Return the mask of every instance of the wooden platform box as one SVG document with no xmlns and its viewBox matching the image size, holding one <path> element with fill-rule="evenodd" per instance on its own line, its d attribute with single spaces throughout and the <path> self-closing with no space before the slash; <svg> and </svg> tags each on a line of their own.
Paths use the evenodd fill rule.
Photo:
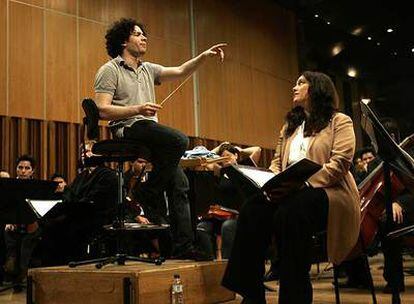
<svg viewBox="0 0 414 304">
<path fill-rule="evenodd" d="M 184 299 L 186 304 L 211 303 L 221 303 L 235 299 L 235 294 L 219 285 L 227 263 L 223 261 L 205 262 L 178 261 L 170 260 L 159 266 L 136 262 L 128 262 L 125 266 L 108 265 L 98 271 L 93 265 L 81 266 L 73 269 L 66 266 L 32 269 L 28 272 L 33 281 L 33 290 L 32 297 L 35 304 L 74 304 L 78 303 L 85 304 L 107 304 L 121 303 L 150 304 L 166 304 L 171 303 L 170 296 L 170 289 L 174 274 L 180 274 L 184 285 Z"/>
</svg>

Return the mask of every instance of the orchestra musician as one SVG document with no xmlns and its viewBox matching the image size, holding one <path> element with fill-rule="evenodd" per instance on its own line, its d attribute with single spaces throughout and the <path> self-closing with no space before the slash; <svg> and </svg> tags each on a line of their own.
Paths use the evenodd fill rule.
<svg viewBox="0 0 414 304">
<path fill-rule="evenodd" d="M 130 169 L 124 173 L 124 183 L 127 195 L 126 200 L 127 209 L 126 212 L 126 221 L 134 222 L 145 225 L 158 224 L 167 224 L 166 213 L 167 215 L 166 204 L 160 204 L 161 210 L 153 210 L 148 208 L 137 201 L 136 196 L 142 186 L 148 179 L 148 174 L 150 171 L 152 165 L 145 160 L 138 157 L 132 164 Z M 148 252 L 151 258 L 164 257 L 169 256 L 169 250 L 163 248 L 169 248 L 170 240 L 163 233 L 148 231 L 144 233 L 129 235 L 129 242 L 126 242 L 131 254 L 136 254 L 137 251 L 143 252 Z M 161 249 L 159 239 L 161 233 L 162 245 Z M 139 248 L 136 247 L 138 243 Z"/>
<path fill-rule="evenodd" d="M 62 195 L 63 203 L 56 206 L 50 210 L 46 216 L 41 220 L 42 234 L 41 249 L 43 266 L 53 266 L 60 265 L 85 258 L 87 254 L 87 246 L 92 240 L 101 230 L 104 225 L 111 224 L 114 218 L 116 208 L 117 188 L 117 177 L 115 171 L 103 165 L 84 167 L 83 165 L 85 157 L 92 156 L 91 148 L 93 142 L 87 142 L 81 145 L 81 155 L 79 163 L 81 166 L 79 173 L 70 185 L 66 186 Z"/>
<path fill-rule="evenodd" d="M 145 145 L 151 150 L 153 168 L 148 180 L 140 193 L 139 201 L 148 206 L 154 205 L 171 180 L 175 179 L 178 164 L 188 145 L 188 138 L 181 132 L 158 123 L 157 112 L 163 107 L 156 102 L 154 85 L 167 81 L 176 80 L 190 75 L 208 58 L 217 56 L 223 61 L 225 44 L 217 44 L 179 66 L 167 67 L 157 64 L 141 61 L 147 50 L 147 37 L 143 25 L 132 19 L 121 19 L 112 25 L 105 36 L 107 51 L 112 60 L 103 65 L 97 72 L 95 80 L 95 97 L 101 119 L 111 120 L 110 126 L 112 132 L 115 136 L 137 141 Z M 188 239 L 185 244 L 176 250 L 175 256 L 181 258 L 196 258 L 192 239 Z M 176 202 L 173 203 L 188 205 L 186 201 Z M 191 222 L 187 222 L 188 226 L 191 232 Z"/>
<path fill-rule="evenodd" d="M 286 115 L 286 122 L 281 131 L 270 169 L 276 174 L 282 171 L 289 165 L 305 157 L 322 165 L 322 169 L 308 179 L 301 189 L 288 193 L 281 191 L 268 194 L 269 200 L 261 196 L 253 197 L 242 206 L 239 216 L 237 230 L 231 255 L 222 282 L 224 286 L 242 295 L 244 303 L 266 303 L 263 283 L 265 253 L 273 234 L 274 235 L 280 262 L 279 267 L 280 282 L 279 295 L 279 304 L 293 304 L 312 303 L 312 288 L 309 274 L 311 263 L 312 235 L 319 231 L 327 231 L 328 255 L 330 261 L 337 264 L 345 258 L 357 241 L 360 221 L 359 196 L 355 182 L 349 170 L 355 150 L 355 138 L 352 120 L 347 116 L 337 111 L 338 101 L 336 90 L 329 76 L 322 73 L 306 71 L 299 77 L 293 89 L 293 109 Z"/>
<path fill-rule="evenodd" d="M 6 224 L 4 230 L 4 236 L 6 248 L 6 261 L 4 266 L 5 274 L 5 279 L 13 281 L 15 283 L 19 283 L 25 279 L 32 255 L 34 249 L 39 240 L 40 232 L 39 226 L 37 220 L 31 224 L 26 225 L 18 224 Z M 34 177 L 36 166 L 36 161 L 31 155 L 22 155 L 16 159 L 16 179 L 33 179 Z M 20 250 L 20 260 L 17 262 L 17 251 Z"/>
<path fill-rule="evenodd" d="M 402 251 L 404 244 L 403 237 L 391 238 L 387 237 L 388 230 L 386 221 L 385 206 L 384 201 L 384 209 L 382 214 L 378 219 L 378 232 L 375 244 L 379 243 L 384 255 L 384 265 L 383 276 L 386 282 L 383 293 L 391 294 L 394 290 L 400 292 L 405 292 Z M 404 189 L 392 200 L 392 210 L 393 230 L 403 228 L 414 224 L 414 197 L 408 189 Z M 346 282 L 340 284 L 340 288 L 369 288 L 368 280 L 364 266 L 363 257 L 358 257 L 345 263 L 345 269 L 347 278 Z M 366 179 L 381 163 L 381 157 L 377 156 L 373 148 L 364 148 L 362 151 L 363 158 L 366 162 Z M 400 139 L 399 129 L 395 121 L 388 119 L 382 123 L 385 128 L 393 139 L 398 143 Z M 406 151 L 413 156 L 413 152 L 408 149 L 412 147 L 412 143 Z M 376 187 L 376 182 L 372 184 Z"/>
<path fill-rule="evenodd" d="M 209 170 L 213 170 L 218 177 L 218 195 L 216 205 L 211 205 L 208 212 L 197 225 L 197 233 L 200 249 L 211 256 L 215 255 L 218 260 L 229 258 L 235 234 L 237 222 L 237 214 L 233 210 L 238 209 L 242 204 L 244 198 L 239 192 L 238 188 L 233 185 L 231 181 L 220 173 L 221 167 L 233 164 L 256 164 L 260 161 L 261 148 L 256 146 L 242 149 L 227 142 L 223 142 L 211 151 L 222 157 L 228 157 L 228 159 L 220 163 L 207 164 L 206 166 Z M 240 158 L 243 153 L 244 158 Z M 214 247 L 217 247 L 214 253 Z"/>
</svg>

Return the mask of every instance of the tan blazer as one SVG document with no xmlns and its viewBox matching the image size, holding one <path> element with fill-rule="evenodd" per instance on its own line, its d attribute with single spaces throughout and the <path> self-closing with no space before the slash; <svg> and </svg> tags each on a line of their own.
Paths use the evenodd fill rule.
<svg viewBox="0 0 414 304">
<path fill-rule="evenodd" d="M 326 192 L 329 199 L 329 207 L 327 233 L 327 237 L 328 257 L 331 262 L 338 264 L 344 260 L 351 250 L 357 241 L 360 229 L 360 202 L 359 195 L 355 181 L 349 170 L 352 162 L 355 149 L 355 137 L 352 120 L 344 114 L 336 112 L 327 127 L 314 136 L 310 138 L 307 154 L 307 158 L 322 165 L 322 169 L 312 176 L 308 181 L 314 188 L 323 187 Z M 275 154 L 270 167 L 273 172 L 278 173 L 286 169 L 290 149 L 290 145 L 298 129 L 288 139 L 284 135 L 286 125 L 282 128 L 277 145 Z"/>
</svg>

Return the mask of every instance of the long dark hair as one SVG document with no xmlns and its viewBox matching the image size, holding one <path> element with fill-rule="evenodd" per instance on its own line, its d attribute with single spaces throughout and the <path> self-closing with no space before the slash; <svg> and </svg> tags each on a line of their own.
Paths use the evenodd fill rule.
<svg viewBox="0 0 414 304">
<path fill-rule="evenodd" d="M 302 75 L 309 83 L 309 88 L 308 92 L 309 96 L 309 115 L 306 115 L 303 107 L 297 106 L 287 113 L 286 117 L 287 127 L 284 135 L 288 137 L 293 134 L 297 127 L 305 121 L 305 126 L 304 135 L 307 137 L 316 134 L 326 127 L 333 115 L 337 111 L 338 103 L 338 96 L 334 85 L 331 79 L 328 75 L 319 72 L 305 71 Z"/>
</svg>

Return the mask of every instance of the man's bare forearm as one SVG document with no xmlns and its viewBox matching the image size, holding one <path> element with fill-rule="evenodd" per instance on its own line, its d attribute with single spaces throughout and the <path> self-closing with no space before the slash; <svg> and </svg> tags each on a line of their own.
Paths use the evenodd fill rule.
<svg viewBox="0 0 414 304">
<path fill-rule="evenodd" d="M 139 112 L 137 105 L 127 106 L 108 105 L 104 105 L 102 106 L 98 106 L 100 118 L 104 120 L 111 120 L 126 119 L 134 116 L 140 113 Z"/>
</svg>

